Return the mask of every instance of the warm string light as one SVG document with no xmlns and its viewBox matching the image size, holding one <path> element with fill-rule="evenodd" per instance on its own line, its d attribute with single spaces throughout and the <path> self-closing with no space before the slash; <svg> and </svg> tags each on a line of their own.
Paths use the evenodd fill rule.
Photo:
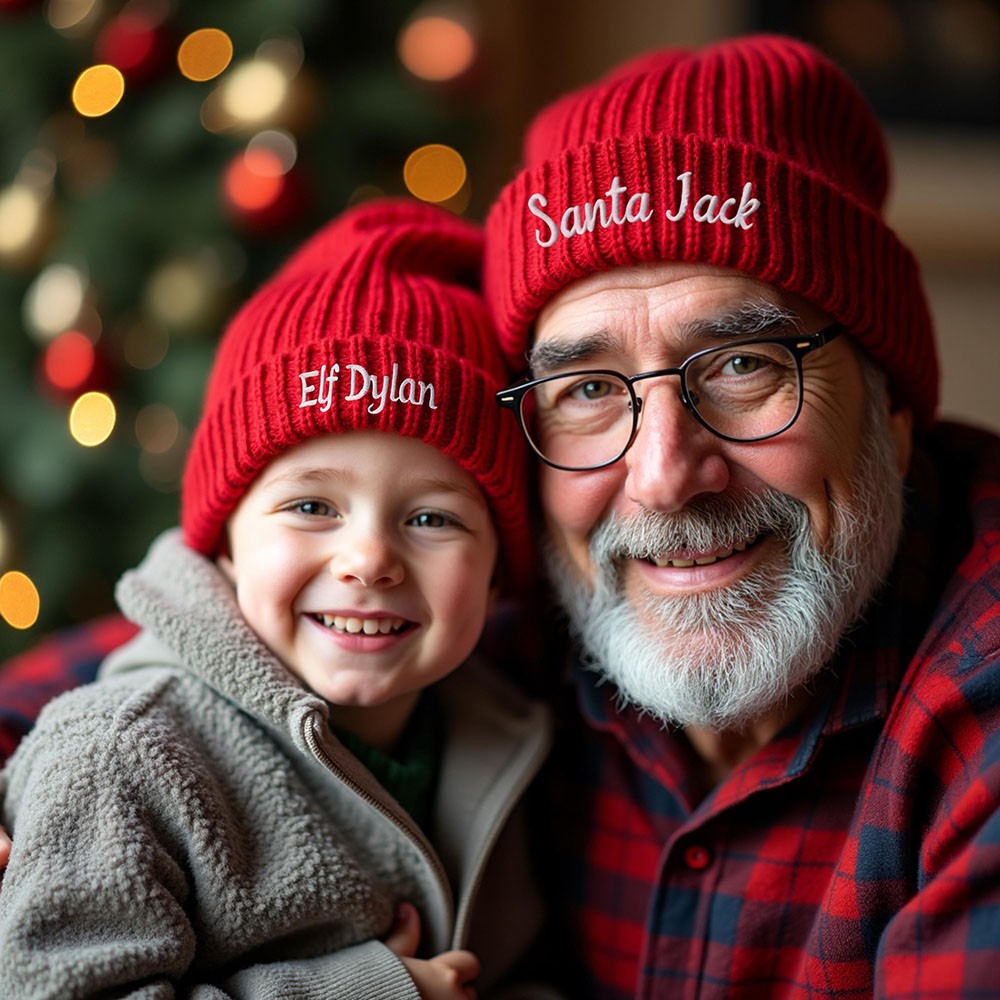
<svg viewBox="0 0 1000 1000">
<path fill-rule="evenodd" d="M 49 0 L 46 9 L 46 17 L 52 28 L 62 33 L 71 34 L 85 28 L 91 20 L 100 15 L 101 7 L 99 0 Z"/>
<path fill-rule="evenodd" d="M 183 41 L 178 49 L 177 60 L 180 71 L 187 79 L 197 82 L 208 81 L 220 75 L 230 64 L 234 51 L 232 41 L 224 31 L 216 28 L 203 28 L 190 33 Z"/>
<path fill-rule="evenodd" d="M 69 424 L 70 434 L 76 442 L 85 447 L 96 447 L 108 439 L 113 431 L 117 417 L 115 405 L 107 394 L 95 391 L 83 393 L 74 403 L 69 413 Z"/>
<path fill-rule="evenodd" d="M 397 41 L 397 51 L 401 62 L 408 71 L 420 79 L 436 83 L 452 80 L 461 76 L 471 68 L 478 55 L 477 42 L 470 28 L 451 11 L 445 10 L 438 14 L 431 13 L 430 8 L 423 8 L 429 11 L 425 14 L 417 13 L 401 31 Z"/>
<path fill-rule="evenodd" d="M 84 307 L 88 283 L 87 279 L 79 268 L 65 263 L 54 263 L 42 269 L 29 288 L 22 303 L 23 318 L 26 326 L 39 342 L 45 343 L 75 325 Z"/>
<path fill-rule="evenodd" d="M 13 628 L 23 630 L 31 628 L 37 621 L 40 611 L 40 599 L 38 591 L 32 580 L 25 573 L 12 569 L 0 576 L 0 616 Z"/>
<path fill-rule="evenodd" d="M 125 81 L 122 72 L 116 67 L 105 63 L 88 67 L 78 77 L 72 89 L 71 102 L 78 113 L 86 117 L 99 117 L 108 113 L 116 107 L 124 95 L 125 89 Z"/>
<path fill-rule="evenodd" d="M 94 372 L 96 359 L 94 345 L 84 333 L 76 330 L 71 330 L 59 335 L 46 348 L 43 361 L 43 367 L 47 380 L 57 389 L 68 391 L 80 389 L 90 379 Z"/>
<path fill-rule="evenodd" d="M 155 325 L 134 322 L 126 331 L 122 341 L 122 351 L 127 364 L 137 370 L 150 370 L 157 367 L 165 358 L 169 348 L 170 338 L 166 331 Z"/>
<path fill-rule="evenodd" d="M 468 174 L 465 162 L 461 155 L 451 147 L 440 144 L 430 144 L 419 148 L 410 154 L 404 165 L 403 176 L 406 187 L 415 197 L 428 202 L 443 203 L 456 196 L 462 189 L 466 182 Z"/>
</svg>

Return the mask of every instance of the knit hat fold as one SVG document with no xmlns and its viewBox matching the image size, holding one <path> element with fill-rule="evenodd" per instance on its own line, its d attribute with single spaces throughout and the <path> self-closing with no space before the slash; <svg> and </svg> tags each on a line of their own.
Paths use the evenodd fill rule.
<svg viewBox="0 0 1000 1000">
<path fill-rule="evenodd" d="M 508 582 L 519 586 L 531 578 L 533 563 L 527 509 L 526 448 L 516 423 L 505 419 L 494 398 L 509 379 L 484 304 L 473 286 L 481 264 L 482 238 L 477 228 L 438 208 L 413 201 L 382 199 L 350 210 L 316 233 L 234 316 L 220 343 L 184 474 L 181 518 L 186 544 L 208 556 L 217 553 L 226 521 L 254 479 L 272 459 L 294 445 L 323 434 L 363 430 L 390 432 L 424 441 L 451 458 L 477 480 L 495 515 Z"/>
<path fill-rule="evenodd" d="M 532 326 L 544 303 L 568 284 L 597 271 L 651 261 L 700 262 L 734 269 L 806 299 L 844 325 L 882 367 L 923 426 L 933 422 L 940 382 L 932 326 L 917 261 L 884 221 L 883 207 L 888 187 L 888 160 L 880 126 L 863 98 L 841 70 L 812 47 L 789 38 L 762 35 L 731 39 L 694 52 L 675 48 L 634 59 L 595 84 L 562 97 L 536 116 L 525 137 L 523 170 L 503 190 L 487 218 L 484 287 L 509 364 L 522 369 Z"/>
</svg>

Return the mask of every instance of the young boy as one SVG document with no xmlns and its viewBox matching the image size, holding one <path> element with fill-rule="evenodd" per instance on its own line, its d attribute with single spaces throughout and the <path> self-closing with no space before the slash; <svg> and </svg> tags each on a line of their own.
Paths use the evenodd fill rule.
<svg viewBox="0 0 1000 1000">
<path fill-rule="evenodd" d="M 473 291 L 481 245 L 477 230 L 446 213 L 415 202 L 383 201 L 353 209 L 314 236 L 235 316 L 220 344 L 182 483 L 181 531 L 167 532 L 117 587 L 118 602 L 143 632 L 104 664 L 100 681 L 51 702 L 0 778 L 3 818 L 15 841 L 0 897 L 0 994 L 6 998 L 106 995 L 293 996 L 360 998 L 467 997 L 502 978 L 528 944 L 541 916 L 511 812 L 548 751 L 548 713 L 481 665 L 467 663 L 499 586 L 519 587 L 531 574 L 524 457 L 519 433 L 492 402 L 506 378 L 481 301 Z"/>
</svg>

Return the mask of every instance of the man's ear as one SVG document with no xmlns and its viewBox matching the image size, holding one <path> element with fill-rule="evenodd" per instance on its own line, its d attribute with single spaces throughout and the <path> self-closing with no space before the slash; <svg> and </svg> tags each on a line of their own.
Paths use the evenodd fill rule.
<svg viewBox="0 0 1000 1000">
<path fill-rule="evenodd" d="M 889 429 L 894 443 L 898 469 L 904 477 L 909 467 L 913 443 L 913 428 L 914 424 L 912 408 L 892 398 L 887 392 L 887 404 L 889 411 Z"/>
</svg>

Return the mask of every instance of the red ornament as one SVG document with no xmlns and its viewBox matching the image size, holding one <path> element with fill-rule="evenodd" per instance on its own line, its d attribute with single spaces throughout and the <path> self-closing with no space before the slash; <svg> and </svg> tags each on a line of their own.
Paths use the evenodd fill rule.
<svg viewBox="0 0 1000 1000">
<path fill-rule="evenodd" d="M 140 84 L 148 82 L 160 75 L 171 63 L 170 40 L 160 17 L 138 11 L 123 13 L 108 22 L 102 29 L 95 42 L 94 55 L 97 62 L 110 64 L 118 68 L 129 83 Z"/>
<path fill-rule="evenodd" d="M 277 232 L 292 226 L 304 216 L 308 206 L 307 186 L 301 171 L 294 167 L 285 171 L 278 155 L 266 149 L 249 149 L 234 156 L 227 167 L 222 180 L 222 196 L 228 213 L 236 225 L 245 230 L 256 233 Z"/>
</svg>

